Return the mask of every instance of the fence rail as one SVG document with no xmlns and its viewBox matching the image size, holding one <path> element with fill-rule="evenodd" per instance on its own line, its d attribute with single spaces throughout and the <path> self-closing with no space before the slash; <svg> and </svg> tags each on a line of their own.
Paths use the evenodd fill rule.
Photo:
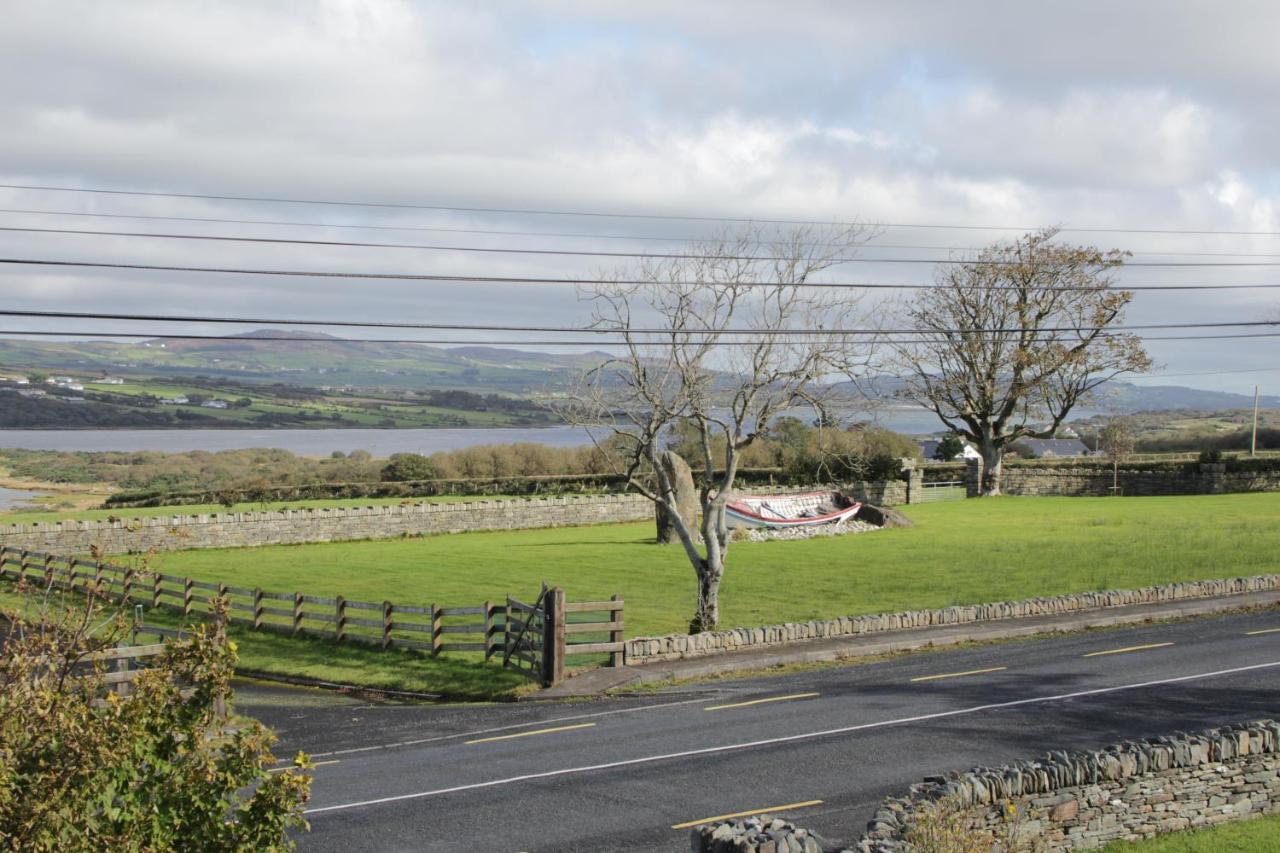
<svg viewBox="0 0 1280 853">
<path fill-rule="evenodd" d="M 168 610 L 186 618 L 212 616 L 214 596 L 227 600 L 227 622 L 289 636 L 328 637 L 340 642 L 359 642 L 384 649 L 409 648 L 436 655 L 458 652 L 482 653 L 486 661 L 500 655 L 503 663 L 550 684 L 560 680 L 565 655 L 609 654 L 611 665 L 622 665 L 624 646 L 623 600 L 615 595 L 610 601 L 565 603 L 563 591 L 545 589 L 532 606 L 510 596 L 502 603 L 487 601 L 471 606 L 401 605 L 390 601 L 368 602 L 242 587 L 70 557 L 0 546 L 0 578 L 62 588 L 119 602 Z M 170 629 L 148 626 L 137 631 L 162 637 L 180 635 Z M 558 596 L 559 609 L 547 613 L 551 592 Z"/>
</svg>

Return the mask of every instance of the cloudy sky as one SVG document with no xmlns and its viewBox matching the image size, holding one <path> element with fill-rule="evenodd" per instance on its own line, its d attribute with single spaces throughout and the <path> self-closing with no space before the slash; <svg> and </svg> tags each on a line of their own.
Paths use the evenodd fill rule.
<svg viewBox="0 0 1280 853">
<path fill-rule="evenodd" d="M 433 3 L 390 0 L 129 2 L 11 0 L 0 28 L 0 184 L 360 201 L 445 207 L 639 214 L 641 218 L 241 202 L 0 189 L 0 225 L 421 243 L 455 246 L 645 251 L 706 234 L 717 224 L 695 216 L 884 223 L 862 257 L 936 259 L 1038 226 L 1113 230 L 1066 232 L 1065 239 L 1134 251 L 1134 262 L 1280 264 L 1280 100 L 1279 5 L 1262 2 L 1053 3 L 648 2 Z M 311 279 L 11 267 L 0 273 L 0 290 L 8 307 L 472 323 L 578 323 L 585 313 L 568 287 Z M 574 276 L 598 269 L 599 259 L 396 249 L 329 248 L 0 232 L 0 252 L 7 257 L 140 263 L 478 275 Z M 1150 344 L 1171 383 L 1236 390 L 1280 391 L 1280 337 Z M 1258 320 L 1280 315 L 1280 289 L 1138 294 L 1128 319 L 1136 323 Z M 1122 283 L 1280 283 L 1280 267 L 1130 267 Z M 839 281 L 928 282 L 931 265 L 858 263 L 831 272 Z M 34 210 L 309 223 L 266 225 L 100 218 L 13 212 Z M 137 329 L 123 323 L 27 323 L 26 328 Z"/>
</svg>

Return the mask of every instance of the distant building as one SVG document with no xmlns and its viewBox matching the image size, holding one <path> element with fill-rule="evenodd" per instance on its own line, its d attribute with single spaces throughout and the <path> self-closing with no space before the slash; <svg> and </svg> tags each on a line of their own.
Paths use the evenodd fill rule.
<svg viewBox="0 0 1280 853">
<path fill-rule="evenodd" d="M 1014 443 L 1012 447 L 1019 455 L 1029 458 L 1061 458 L 1082 457 L 1092 455 L 1089 449 L 1080 439 L 1070 438 L 1038 439 L 1033 438 L 1023 438 Z"/>
<path fill-rule="evenodd" d="M 938 461 L 936 455 L 941 441 L 938 439 L 925 439 L 918 442 L 923 458 L 927 461 Z M 980 458 L 980 454 L 967 442 L 965 442 L 962 451 L 951 461 L 956 461 Z"/>
<path fill-rule="evenodd" d="M 161 405 L 185 405 L 189 403 L 189 399 L 185 396 L 180 395 L 172 398 L 163 398 L 159 401 Z"/>
<path fill-rule="evenodd" d="M 30 398 L 42 398 L 47 396 L 47 393 L 41 389 L 19 389 L 18 392 L 22 396 Z"/>
<path fill-rule="evenodd" d="M 118 385 L 124 385 L 124 379 L 116 377 L 105 377 L 96 381 L 95 384 Z"/>
<path fill-rule="evenodd" d="M 227 409 L 229 405 L 226 401 L 218 400 L 208 400 L 202 403 L 201 402 L 201 407 L 213 409 Z"/>
<path fill-rule="evenodd" d="M 69 390 L 76 391 L 84 391 L 84 385 L 80 383 L 73 382 L 67 383 L 64 387 Z"/>
<path fill-rule="evenodd" d="M 13 380 L 15 384 L 20 385 L 29 385 L 30 383 L 29 378 L 21 377 Z"/>
</svg>

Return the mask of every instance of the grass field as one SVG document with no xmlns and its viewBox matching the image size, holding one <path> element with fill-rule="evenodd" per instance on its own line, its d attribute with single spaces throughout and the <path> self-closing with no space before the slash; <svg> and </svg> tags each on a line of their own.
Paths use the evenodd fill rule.
<svg viewBox="0 0 1280 853">
<path fill-rule="evenodd" d="M 1136 586 L 1194 579 L 1280 572 L 1280 493 L 1166 498 L 1004 498 L 906 507 L 916 527 L 792 542 L 734 543 L 721 593 L 722 628 Z M 604 599 L 617 592 L 626 599 L 627 637 L 683 631 L 694 606 L 694 575 L 678 546 L 654 546 L 652 523 L 452 535 L 359 542 L 161 553 L 151 564 L 163 572 L 263 589 L 369 601 L 464 606 L 506 597 L 532 598 L 542 581 L 564 587 L 569 600 Z M 445 694 L 458 699 L 504 698 L 525 682 L 520 676 L 479 660 L 477 655 L 444 655 L 437 659 L 407 651 L 383 652 L 353 643 L 340 646 L 323 639 L 300 640 L 234 629 L 245 669 L 387 688 Z M 146 620 L 171 627 L 175 617 L 153 611 Z M 0 589 L 0 604 L 13 596 Z"/>
<path fill-rule="evenodd" d="M 723 628 L 1045 595 L 1280 571 L 1280 493 L 1165 498 L 1006 498 L 915 506 L 907 510 L 916 527 L 802 541 L 733 544 L 721 593 Z M 570 600 L 601 599 L 618 592 L 626 599 L 627 636 L 683 631 L 694 607 L 694 575 L 678 546 L 654 546 L 651 523 L 455 535 L 379 541 L 181 552 L 158 555 L 161 571 L 232 584 L 362 600 L 463 605 L 534 593 L 542 581 L 564 587 Z"/>
<path fill-rule="evenodd" d="M 1280 850 L 1280 816 L 1269 816 L 1263 818 L 1225 824 L 1209 829 L 1170 833 L 1140 842 L 1125 842 L 1112 844 L 1105 848 L 1106 853 L 1201 853 L 1208 850 L 1217 853 L 1273 853 Z"/>
</svg>

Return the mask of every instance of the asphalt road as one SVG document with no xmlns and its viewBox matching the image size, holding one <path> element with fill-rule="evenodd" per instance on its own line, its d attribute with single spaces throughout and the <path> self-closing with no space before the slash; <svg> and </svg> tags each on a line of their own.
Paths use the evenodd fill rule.
<svg viewBox="0 0 1280 853">
<path fill-rule="evenodd" d="M 833 843 L 855 839 L 878 801 L 927 775 L 1034 756 L 1050 748 L 1098 748 L 1119 739 L 1155 735 L 1280 714 L 1280 610 L 903 656 L 883 662 L 674 690 L 645 697 L 577 703 L 464 706 L 372 704 L 305 691 L 254 689 L 240 691 L 237 707 L 278 729 L 281 755 L 305 748 L 318 760 L 308 817 L 313 831 L 298 838 L 304 850 L 579 851 L 688 850 L 688 829 L 675 827 L 719 815 L 804 804 L 781 810 Z"/>
</svg>

